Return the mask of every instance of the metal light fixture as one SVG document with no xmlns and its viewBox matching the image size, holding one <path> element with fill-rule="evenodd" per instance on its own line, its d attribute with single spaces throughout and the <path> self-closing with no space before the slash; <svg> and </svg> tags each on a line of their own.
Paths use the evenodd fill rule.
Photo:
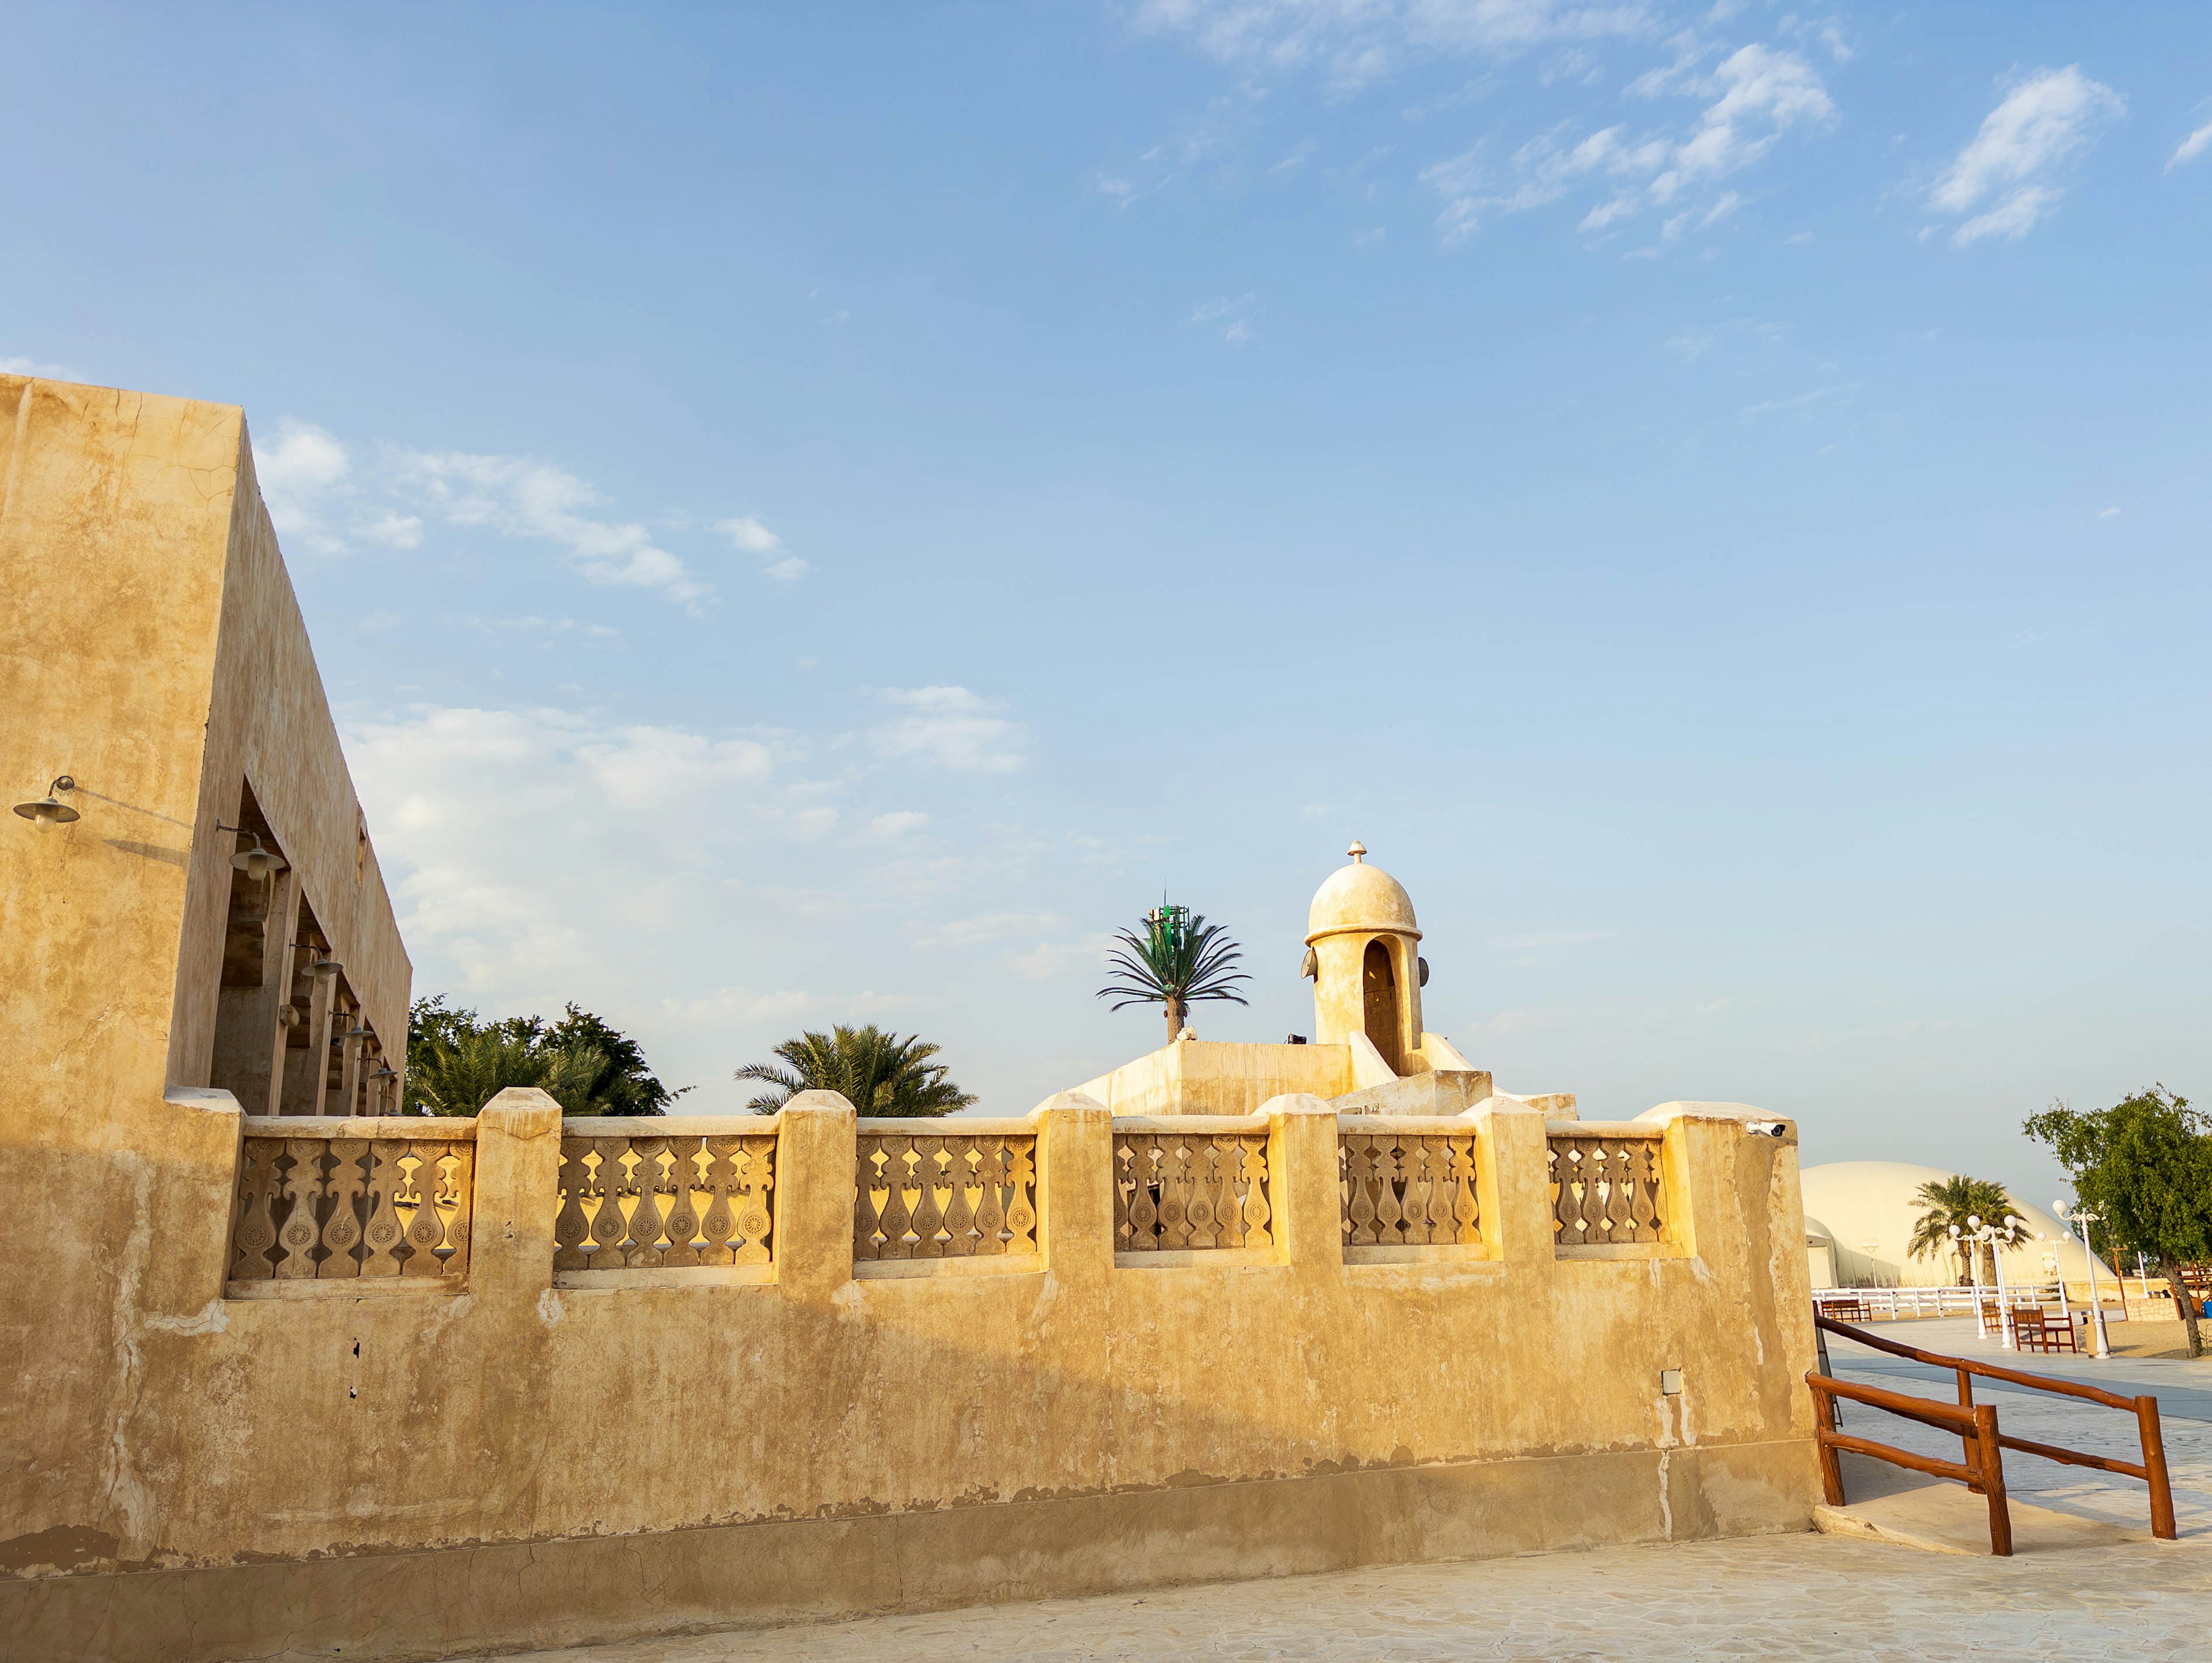
<svg viewBox="0 0 2212 1663">
<path fill-rule="evenodd" d="M 306 1022 L 306 1015 L 296 1004 L 288 1002 L 280 1007 L 279 1018 L 283 1026 L 289 1029 L 297 1029 Z"/>
<path fill-rule="evenodd" d="M 325 950 L 313 944 L 295 942 L 289 944 L 310 955 L 310 962 L 304 968 L 307 972 L 325 980 L 331 979 L 342 973 L 344 968 L 341 961 L 319 956 Z"/>
<path fill-rule="evenodd" d="M 82 816 L 77 810 L 59 801 L 58 792 L 76 791 L 76 783 L 71 776 L 64 774 L 52 780 L 46 798 L 14 804 L 14 812 L 19 816 L 34 821 L 40 829 L 76 822 Z"/>
<path fill-rule="evenodd" d="M 283 857 L 265 848 L 259 835 L 240 828 L 225 826 L 218 822 L 218 830 L 228 830 L 252 839 L 254 847 L 235 851 L 230 859 L 233 867 L 257 881 L 285 869 L 289 864 Z"/>
</svg>

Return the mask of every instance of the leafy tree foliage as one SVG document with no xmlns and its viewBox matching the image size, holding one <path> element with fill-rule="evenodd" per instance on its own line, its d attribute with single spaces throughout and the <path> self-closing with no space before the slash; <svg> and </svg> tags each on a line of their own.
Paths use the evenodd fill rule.
<svg viewBox="0 0 2212 1663">
<path fill-rule="evenodd" d="M 2182 1280 L 2182 1265 L 2212 1259 L 2212 1126 L 2181 1096 L 2157 1083 L 2103 1110 L 2075 1111 L 2062 1101 L 2026 1120 L 2027 1134 L 2047 1144 L 2073 1178 L 2078 1199 L 2104 1216 L 2108 1240 L 2121 1255 L 2139 1253 L 2158 1264 L 2175 1293 L 2192 1357 L 2203 1355 L 2197 1309 Z"/>
<path fill-rule="evenodd" d="M 472 1115 L 502 1089 L 521 1085 L 545 1089 L 571 1115 L 662 1116 L 675 1096 L 652 1074 L 639 1045 L 595 1015 L 569 1003 L 562 1018 L 550 1025 L 536 1015 L 485 1022 L 472 1010 L 451 1008 L 441 995 L 416 1000 L 410 1010 L 406 1111 L 434 1115 Z"/>
<path fill-rule="evenodd" d="M 1955 1174 L 1945 1180 L 1922 1184 L 1914 1199 L 1926 1209 L 1917 1220 L 1907 1249 L 1915 1259 L 1950 1253 L 1963 1281 L 1971 1276 L 1986 1284 L 1994 1283 L 1994 1265 L 1981 1248 L 1953 1240 L 1948 1232 L 1954 1225 L 1964 1235 L 1971 1230 L 1970 1217 L 2002 1227 L 2006 1217 L 2016 1215 L 2018 1209 L 2001 1184 L 1962 1174 Z"/>
<path fill-rule="evenodd" d="M 948 1079 L 948 1065 L 930 1062 L 940 1048 L 914 1035 L 902 1038 L 868 1024 L 861 1027 L 836 1026 L 828 1035 L 810 1030 L 773 1048 L 784 1066 L 752 1063 L 736 1071 L 734 1078 L 763 1082 L 772 1089 L 752 1099 L 748 1107 L 760 1115 L 775 1114 L 793 1095 L 807 1090 L 829 1090 L 842 1095 L 864 1116 L 924 1117 L 947 1114 L 976 1102 Z"/>
<path fill-rule="evenodd" d="M 1141 930 L 1122 929 L 1115 932 L 1117 945 L 1108 956 L 1108 969 L 1123 979 L 1098 990 L 1097 998 L 1115 999 L 1111 1008 L 1117 1011 L 1132 1004 L 1152 1003 L 1163 1004 L 1170 1045 L 1188 1023 L 1190 1004 L 1204 999 L 1249 1003 L 1233 986 L 1251 978 L 1233 968 L 1241 959 L 1241 950 L 1221 925 L 1212 925 L 1184 907 L 1164 904 L 1140 920 Z"/>
</svg>

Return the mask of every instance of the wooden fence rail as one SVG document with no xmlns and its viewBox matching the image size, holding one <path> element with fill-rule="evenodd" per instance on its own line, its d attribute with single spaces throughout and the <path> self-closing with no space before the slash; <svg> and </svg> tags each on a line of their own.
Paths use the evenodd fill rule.
<svg viewBox="0 0 2212 1663">
<path fill-rule="evenodd" d="M 1814 1393 L 1824 1481 L 1831 1504 L 1844 1505 L 1840 1471 L 1831 1451 L 1847 1448 L 1917 1470 L 1937 1472 L 1924 1458 L 1844 1435 L 1835 1429 L 1832 1400 L 1838 1396 L 1969 1435 L 1964 1425 L 1930 1417 L 1987 1413 L 1990 1439 L 1985 1456 L 1977 1451 L 1982 1441 L 1978 1420 L 1968 1441 L 1966 1467 L 1978 1466 L 1984 1483 L 1967 1480 L 1970 1488 L 2003 1490 L 2000 1451 L 2008 1449 L 2068 1465 L 2119 1474 L 2147 1483 L 2153 1535 L 2161 1539 L 2176 1539 L 2178 1531 L 2155 1395 L 2125 1397 L 2091 1385 L 1923 1350 L 1829 1318 L 1815 1310 L 1815 1327 L 1893 1355 L 1954 1371 L 1957 1379 L 1958 1410 L 1923 1398 L 1844 1384 L 1824 1375 L 1808 1375 Z M 1977 1375 L 2055 1395 L 2066 1396 L 2128 1412 L 2136 1418 L 2142 1457 L 2141 1463 L 2130 1463 L 2000 1434 L 1993 1405 L 1974 1404 L 1972 1381 Z M 2000 1533 L 1997 1502 L 1992 1501 L 1992 1552 L 2009 1553 L 2009 1516 Z"/>
</svg>

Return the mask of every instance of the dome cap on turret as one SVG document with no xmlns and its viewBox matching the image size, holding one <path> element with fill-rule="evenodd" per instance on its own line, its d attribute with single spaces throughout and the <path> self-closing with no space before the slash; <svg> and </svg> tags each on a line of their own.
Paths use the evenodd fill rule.
<svg viewBox="0 0 2212 1663">
<path fill-rule="evenodd" d="M 1382 869 L 1364 864 L 1365 847 L 1356 841 L 1348 850 L 1352 863 L 1334 872 L 1316 891 L 1310 909 L 1308 945 L 1326 936 L 1348 932 L 1391 932 L 1419 938 L 1412 901 L 1405 888 Z"/>
</svg>

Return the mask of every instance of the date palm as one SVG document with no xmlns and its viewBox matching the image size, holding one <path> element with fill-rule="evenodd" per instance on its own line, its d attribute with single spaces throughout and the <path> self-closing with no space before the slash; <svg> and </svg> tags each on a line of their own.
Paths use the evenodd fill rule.
<svg viewBox="0 0 2212 1663">
<path fill-rule="evenodd" d="M 1967 1245 L 1952 1239 L 1949 1231 L 1954 1224 L 1963 1235 L 1970 1231 L 1969 1218 L 1975 1217 L 1996 1224 L 2018 1210 L 2001 1184 L 1962 1174 L 1955 1174 L 1943 1180 L 1923 1183 L 1913 1199 L 1926 1208 L 1916 1222 L 1907 1250 L 1915 1259 L 1948 1253 L 1959 1255 L 1962 1269 Z M 1970 1275 L 1979 1272 L 1983 1260 L 1980 1248 L 1972 1249 L 1975 1262 Z"/>
<path fill-rule="evenodd" d="M 1123 979 L 1098 990 L 1097 998 L 1115 999 L 1115 1011 L 1133 1004 L 1154 1003 L 1163 1004 L 1170 1045 L 1188 1023 L 1189 1005 L 1202 999 L 1249 1003 L 1232 986 L 1250 980 L 1247 974 L 1231 968 L 1241 960 L 1241 950 L 1221 925 L 1211 925 L 1185 907 L 1164 904 L 1141 920 L 1141 932 L 1125 928 L 1115 932 L 1117 945 L 1108 956 L 1108 968 Z"/>
<path fill-rule="evenodd" d="M 977 1099 L 947 1079 L 948 1065 L 929 1061 L 940 1048 L 914 1035 L 902 1038 L 868 1024 L 861 1027 L 836 1026 L 828 1035 L 810 1030 L 773 1048 L 785 1066 L 753 1063 L 736 1070 L 734 1078 L 763 1082 L 772 1088 L 747 1104 L 756 1114 L 774 1114 L 793 1096 L 805 1090 L 830 1090 L 844 1096 L 863 1117 L 923 1117 L 944 1115 L 972 1105 Z"/>
<path fill-rule="evenodd" d="M 586 1045 L 547 1046 L 524 1035 L 488 1027 L 432 1041 L 410 1060 L 407 1097 L 412 1111 L 435 1116 L 471 1116 L 500 1091 L 512 1085 L 545 1089 L 571 1115 L 604 1114 L 610 1105 L 594 1093 L 610 1060 L 602 1050 Z"/>
</svg>

